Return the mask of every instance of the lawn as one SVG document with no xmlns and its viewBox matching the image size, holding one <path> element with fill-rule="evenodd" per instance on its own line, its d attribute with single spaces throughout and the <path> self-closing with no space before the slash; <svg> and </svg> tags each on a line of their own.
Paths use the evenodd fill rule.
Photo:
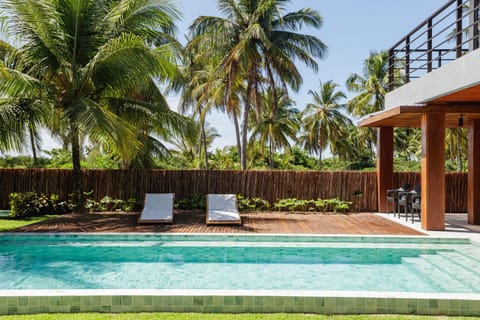
<svg viewBox="0 0 480 320">
<path fill-rule="evenodd" d="M 17 219 L 0 218 L 0 232 L 3 232 L 12 231 L 17 228 L 18 228 L 35 223 L 46 220 L 50 218 L 56 217 L 56 215 L 47 215 L 43 216 L 37 217 L 32 217 L 19 220 Z"/>
<path fill-rule="evenodd" d="M 58 320 L 62 319 L 83 320 L 98 320 L 102 319 L 127 320 L 133 319 L 138 320 L 151 320 L 155 319 L 170 320 L 261 320 L 322 320 L 326 319 L 341 320 L 367 320 L 371 319 L 378 320 L 404 320 L 408 319 L 423 320 L 432 320 L 449 319 L 449 317 L 435 316 L 387 315 L 345 315 L 331 316 L 303 314 L 209 314 L 187 313 L 138 313 L 112 314 L 81 313 L 77 314 L 50 314 L 28 315 L 0 316 L 0 320 Z M 462 317 L 452 317 L 451 319 L 459 320 L 466 319 L 480 319 L 480 318 Z"/>
</svg>

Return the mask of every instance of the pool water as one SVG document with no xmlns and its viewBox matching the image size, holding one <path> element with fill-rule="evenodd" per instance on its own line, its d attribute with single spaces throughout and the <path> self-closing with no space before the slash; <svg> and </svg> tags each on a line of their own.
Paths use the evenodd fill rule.
<svg viewBox="0 0 480 320">
<path fill-rule="evenodd" d="M 360 291 L 431 292 L 444 293 L 480 293 L 480 247 L 462 239 L 408 238 L 328 237 L 188 236 L 98 235 L 72 236 L 0 235 L 0 290 L 37 289 L 213 289 L 236 290 L 293 290 Z"/>
</svg>

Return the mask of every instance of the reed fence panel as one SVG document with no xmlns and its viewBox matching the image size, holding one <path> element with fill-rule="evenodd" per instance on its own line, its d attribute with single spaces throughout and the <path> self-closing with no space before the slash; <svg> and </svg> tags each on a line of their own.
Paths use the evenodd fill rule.
<svg viewBox="0 0 480 320">
<path fill-rule="evenodd" d="M 261 197 L 272 203 L 281 198 L 315 199 L 337 198 L 352 202 L 352 211 L 363 212 L 377 212 L 377 181 L 375 172 L 357 172 L 353 171 L 337 172 L 303 171 L 240 171 L 218 170 L 207 171 L 193 170 L 83 170 L 85 191 L 93 191 L 92 198 L 99 200 L 106 196 L 122 199 L 134 198 L 139 200 L 143 199 L 145 193 L 174 192 L 177 198 L 184 198 L 194 194 L 221 193 L 231 193 L 240 194 L 250 197 Z M 0 208 L 8 208 L 8 195 L 13 192 L 23 192 L 34 191 L 47 194 L 57 194 L 63 199 L 73 192 L 73 178 L 71 170 L 57 169 L 0 169 Z M 446 212 L 466 212 L 467 203 L 467 176 L 463 173 L 447 173 L 446 178 Z M 413 186 L 420 183 L 420 174 L 399 172 L 394 174 L 394 185 L 399 186 L 408 182 Z"/>
</svg>

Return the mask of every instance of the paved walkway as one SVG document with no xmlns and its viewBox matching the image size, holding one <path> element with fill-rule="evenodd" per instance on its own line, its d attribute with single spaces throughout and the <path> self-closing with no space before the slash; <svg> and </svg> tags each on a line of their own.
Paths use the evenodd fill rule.
<svg viewBox="0 0 480 320">
<path fill-rule="evenodd" d="M 101 213 L 78 215 L 80 214 L 69 214 L 61 216 L 15 230 L 19 232 L 157 232 L 180 233 L 248 233 L 303 234 L 345 234 L 368 235 L 424 235 L 424 233 L 372 213 L 344 214 L 299 213 L 275 212 L 241 212 L 243 224 L 239 226 L 206 226 L 205 221 L 205 211 L 175 211 L 175 224 L 169 225 L 154 224 L 150 225 L 137 225 L 139 213 Z"/>
<path fill-rule="evenodd" d="M 480 226 L 476 225 L 472 225 L 468 224 L 467 219 L 467 214 L 463 213 L 447 213 L 445 216 L 445 231 L 426 231 L 421 228 L 421 221 L 417 218 L 412 222 L 409 215 L 408 222 L 403 215 L 399 217 L 394 217 L 393 214 L 388 214 L 380 213 L 376 215 L 378 216 L 387 219 L 390 221 L 401 224 L 406 227 L 408 227 L 431 236 L 442 237 L 461 237 L 459 238 L 467 237 L 473 240 L 480 242 Z"/>
</svg>

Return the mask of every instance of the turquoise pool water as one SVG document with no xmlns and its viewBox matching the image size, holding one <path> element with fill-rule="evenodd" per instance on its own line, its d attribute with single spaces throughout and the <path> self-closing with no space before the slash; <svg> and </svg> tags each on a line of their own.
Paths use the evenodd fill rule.
<svg viewBox="0 0 480 320">
<path fill-rule="evenodd" d="M 48 236 L 20 235 L 0 235 L 0 290 L 31 289 L 185 289 L 274 290 L 381 291 L 413 292 L 480 293 L 480 247 L 462 239 L 337 237 L 218 236 L 90 235 Z"/>
</svg>

